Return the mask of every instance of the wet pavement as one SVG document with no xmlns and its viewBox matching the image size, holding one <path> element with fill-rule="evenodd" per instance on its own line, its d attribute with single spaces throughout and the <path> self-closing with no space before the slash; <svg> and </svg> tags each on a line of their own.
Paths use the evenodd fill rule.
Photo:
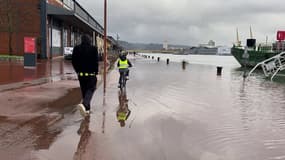
<svg viewBox="0 0 285 160">
<path fill-rule="evenodd" d="M 6 90 L 28 86 L 32 85 L 41 84 L 49 82 L 57 81 L 68 78 L 69 77 L 74 77 L 75 73 L 72 67 L 71 61 L 67 60 L 65 60 L 61 57 L 51 60 L 38 60 L 37 63 L 37 67 L 35 68 L 25 68 L 23 62 L 24 61 L 0 61 L 0 71 L 1 75 L 0 80 L 0 91 Z"/>
<path fill-rule="evenodd" d="M 0 116 L 0 127 L 1 143 L 0 156 L 9 159 L 55 160 L 59 159 L 92 160 L 114 160 L 129 159 L 138 160 L 153 159 L 158 160 L 162 159 L 197 160 L 221 160 L 262 159 L 271 160 L 285 159 L 285 100 L 285 88 L 284 84 L 267 81 L 259 76 L 253 77 L 249 80 L 244 81 L 242 77 L 242 71 L 238 70 L 236 66 L 228 66 L 223 68 L 222 76 L 216 76 L 216 66 L 210 65 L 193 64 L 189 62 L 183 70 L 181 63 L 172 62 L 168 65 L 163 61 L 158 62 L 154 60 L 141 58 L 131 59 L 135 67 L 131 69 L 130 78 L 127 84 L 126 92 L 120 92 L 117 87 L 118 75 L 117 70 L 112 70 L 108 76 L 107 93 L 103 95 L 102 85 L 99 86 L 92 100 L 92 115 L 82 120 L 74 106 L 66 104 L 60 109 L 52 109 L 36 111 L 37 114 L 30 115 L 34 108 L 28 113 L 22 115 L 18 113 L 10 116 Z M 129 114 L 126 121 L 119 120 L 119 114 L 123 117 Z M 70 100 L 77 99 L 75 95 Z"/>
<path fill-rule="evenodd" d="M 25 81 L 29 81 L 38 79 L 46 77 L 49 77 L 67 74 L 73 74 L 74 72 L 73 68 L 72 67 L 71 61 L 62 59 L 61 57 L 56 59 L 50 60 L 38 60 L 37 62 L 37 66 L 35 69 L 29 68 L 24 68 L 23 63 L 23 61 L 10 61 L 12 62 L 6 61 L 0 61 L 0 72 L 2 76 L 0 78 L 0 85 L 13 83 Z"/>
</svg>

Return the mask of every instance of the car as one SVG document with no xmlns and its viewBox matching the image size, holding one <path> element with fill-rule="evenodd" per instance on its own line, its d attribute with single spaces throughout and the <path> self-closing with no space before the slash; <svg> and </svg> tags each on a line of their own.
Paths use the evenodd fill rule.
<svg viewBox="0 0 285 160">
<path fill-rule="evenodd" d="M 72 57 L 73 47 L 64 47 L 64 58 L 67 59 L 72 59 Z"/>
</svg>

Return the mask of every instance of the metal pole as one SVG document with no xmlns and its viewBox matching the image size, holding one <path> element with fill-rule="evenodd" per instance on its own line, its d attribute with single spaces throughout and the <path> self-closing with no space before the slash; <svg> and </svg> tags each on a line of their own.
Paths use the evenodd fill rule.
<svg viewBox="0 0 285 160">
<path fill-rule="evenodd" d="M 40 6 L 41 22 L 40 24 L 41 28 L 41 39 L 40 37 L 41 41 L 41 51 L 40 55 L 42 59 L 46 59 L 47 57 L 47 29 L 48 29 L 47 24 L 47 15 L 46 11 L 47 9 L 46 5 L 47 5 L 45 0 L 41 0 L 40 4 L 41 8 Z"/>
<path fill-rule="evenodd" d="M 103 74 L 104 78 L 103 76 L 104 82 L 104 95 L 106 91 L 106 82 L 107 66 L 107 31 L 106 33 L 107 27 L 107 0 L 104 0 L 104 76 Z"/>
</svg>

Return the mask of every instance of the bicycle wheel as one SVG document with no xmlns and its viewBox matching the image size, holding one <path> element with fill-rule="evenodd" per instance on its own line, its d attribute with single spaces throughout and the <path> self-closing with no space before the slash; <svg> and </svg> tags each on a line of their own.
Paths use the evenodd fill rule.
<svg viewBox="0 0 285 160">
<path fill-rule="evenodd" d="M 120 86 L 121 91 L 123 91 L 124 88 L 125 90 L 126 84 L 126 72 L 125 72 L 122 74 Z"/>
</svg>

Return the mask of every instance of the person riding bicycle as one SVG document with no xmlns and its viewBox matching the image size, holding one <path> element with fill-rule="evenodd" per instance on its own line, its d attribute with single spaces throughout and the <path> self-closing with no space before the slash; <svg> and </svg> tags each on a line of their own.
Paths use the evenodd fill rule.
<svg viewBox="0 0 285 160">
<path fill-rule="evenodd" d="M 131 113 L 130 109 L 128 108 L 128 104 L 124 104 L 126 105 L 124 107 L 120 106 L 119 107 L 119 108 L 116 113 L 117 119 L 120 124 L 121 127 L 124 127 L 126 123 L 126 122 L 129 117 Z"/>
<path fill-rule="evenodd" d="M 132 67 L 132 64 L 131 63 L 127 58 L 126 54 L 122 54 L 118 57 L 120 58 L 117 64 L 117 66 L 119 69 L 120 77 L 119 82 L 119 86 L 117 87 L 120 87 L 120 82 L 121 78 L 125 71 L 126 73 L 126 80 L 130 79 L 129 78 L 129 69 L 127 68 Z"/>
<path fill-rule="evenodd" d="M 120 124 L 121 127 L 124 127 L 126 123 L 126 122 L 129 117 L 131 113 L 131 109 L 130 111 L 128 104 L 128 100 L 127 97 L 126 92 L 122 92 L 120 90 L 118 95 L 119 101 L 118 111 L 117 109 L 116 115 L 117 119 Z"/>
</svg>

